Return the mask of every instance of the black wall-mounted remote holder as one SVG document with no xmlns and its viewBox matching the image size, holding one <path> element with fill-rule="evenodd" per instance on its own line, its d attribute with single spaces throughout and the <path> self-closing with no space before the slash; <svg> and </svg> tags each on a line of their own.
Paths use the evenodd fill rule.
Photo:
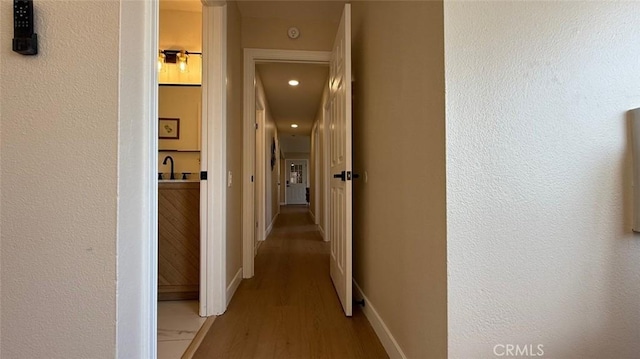
<svg viewBox="0 0 640 359">
<path fill-rule="evenodd" d="M 25 55 L 36 55 L 38 51 L 37 34 L 34 33 L 34 17 L 33 0 L 14 0 L 14 28 L 13 51 Z"/>
</svg>

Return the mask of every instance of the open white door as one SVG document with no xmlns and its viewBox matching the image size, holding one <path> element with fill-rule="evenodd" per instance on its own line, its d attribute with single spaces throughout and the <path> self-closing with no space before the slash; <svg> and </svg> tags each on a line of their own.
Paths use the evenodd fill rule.
<svg viewBox="0 0 640 359">
<path fill-rule="evenodd" d="M 350 5 L 346 3 L 340 25 L 334 43 L 330 65 L 329 90 L 329 103 L 330 109 L 329 122 L 330 186 L 330 239 L 331 243 L 330 270 L 332 280 L 346 315 L 352 316 L 352 167 L 352 121 L 351 114 L 352 108 L 351 95 L 351 26 Z"/>
</svg>

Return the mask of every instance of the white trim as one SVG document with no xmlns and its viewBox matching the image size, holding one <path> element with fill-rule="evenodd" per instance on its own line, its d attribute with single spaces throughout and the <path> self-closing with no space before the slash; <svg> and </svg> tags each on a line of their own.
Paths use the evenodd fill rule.
<svg viewBox="0 0 640 359">
<path fill-rule="evenodd" d="M 240 268 L 229 285 L 227 286 L 226 291 L 226 306 L 228 306 L 230 302 L 238 288 L 240 284 L 243 279 L 242 277 L 243 275 L 243 270 L 244 269 Z"/>
<path fill-rule="evenodd" d="M 280 202 L 280 206 L 286 206 L 286 202 Z"/>
<path fill-rule="evenodd" d="M 201 114 L 200 133 L 200 171 L 207 171 L 208 167 L 208 157 L 209 149 L 208 142 L 209 129 L 208 103 L 209 93 L 207 75 L 207 65 L 210 41 L 206 34 L 209 33 L 208 28 L 214 25 L 210 19 L 210 13 L 206 8 L 206 2 L 202 1 L 202 33 L 203 39 L 202 48 L 203 56 L 202 54 L 201 103 L 200 116 Z M 209 190 L 208 181 L 200 180 L 200 197 L 199 212 L 200 234 L 200 252 L 199 275 L 200 281 L 199 286 L 199 315 L 203 317 L 208 315 L 208 303 L 207 299 L 208 293 L 207 285 L 208 273 L 207 260 L 206 260 L 209 235 L 208 214 L 208 192 Z"/>
<path fill-rule="evenodd" d="M 328 237 L 327 237 L 325 232 L 322 226 L 321 225 L 317 225 L 319 226 L 317 227 L 319 232 L 320 232 L 321 236 L 324 241 L 328 241 Z"/>
<path fill-rule="evenodd" d="M 279 210 L 276 214 L 268 227 L 265 232 L 264 238 L 266 241 L 266 239 L 269 235 L 271 232 L 278 217 L 280 213 L 279 214 Z"/>
<path fill-rule="evenodd" d="M 257 241 L 262 241 L 266 238 L 264 236 L 266 224 L 266 210 L 265 206 L 266 188 L 266 167 L 265 163 L 266 159 L 265 149 L 266 143 L 266 110 L 264 105 L 261 105 L 262 108 L 256 109 L 256 114 L 259 110 L 261 113 L 260 118 L 255 119 L 258 125 L 258 129 L 255 131 L 257 147 L 255 173 L 255 197 L 257 208 L 257 220 L 258 236 Z"/>
<path fill-rule="evenodd" d="M 115 358 L 156 358 L 157 354 L 157 164 L 157 86 L 158 1 L 122 1 L 120 5 L 119 54 L 119 80 L 117 212 L 116 262 L 117 268 L 116 287 L 116 338 Z"/>
<path fill-rule="evenodd" d="M 243 89 L 244 93 L 243 136 L 243 176 L 242 180 L 243 190 L 242 224 L 243 252 L 243 278 L 251 278 L 254 274 L 254 209 L 255 201 L 254 184 L 250 178 L 254 176 L 255 160 L 255 83 L 255 66 L 256 62 L 320 63 L 325 64 L 330 62 L 332 52 L 314 51 L 306 51 L 246 48 L 244 52 L 244 84 Z"/>
<path fill-rule="evenodd" d="M 380 316 L 371 302 L 366 296 L 355 280 L 355 278 L 353 279 L 354 295 L 355 297 L 364 299 L 365 303 L 364 307 L 362 308 L 363 312 L 369 321 L 372 327 L 380 340 L 390 359 L 406 359 L 406 356 L 388 328 Z"/>
<path fill-rule="evenodd" d="M 330 185 L 331 185 L 330 168 L 330 155 L 329 146 L 330 148 L 328 125 L 329 104 L 328 99 L 328 87 L 325 87 L 321 104 L 322 108 L 323 131 L 323 142 L 324 160 L 322 166 L 323 166 L 324 186 L 324 214 L 323 218 L 322 231 L 325 235 L 324 240 L 329 242 L 329 238 L 326 234 L 330 225 L 330 194 L 331 190 Z"/>
<path fill-rule="evenodd" d="M 314 136 L 314 154 L 313 158 L 314 168 L 314 203 L 313 218 L 314 224 L 319 225 L 320 216 L 316 216 L 320 211 L 320 202 L 321 200 L 319 195 L 320 183 L 321 167 L 319 163 L 319 155 L 320 151 L 319 138 L 319 124 L 316 120 L 312 132 L 312 136 Z M 322 101 L 320 111 L 323 111 Z"/>
<path fill-rule="evenodd" d="M 315 225 L 316 222 L 316 218 L 314 214 L 310 209 L 309 211 L 309 215 L 310 215 L 312 220 Z"/>
<path fill-rule="evenodd" d="M 201 344 L 216 318 L 215 316 L 208 317 L 200 328 L 182 356 L 181 359 L 192 359 L 196 352 L 199 348 Z"/>
<path fill-rule="evenodd" d="M 227 189 L 226 134 L 227 130 L 226 113 L 226 28 L 227 8 L 223 6 L 203 6 L 203 134 L 206 130 L 207 141 L 203 141 L 202 169 L 208 171 L 208 180 L 200 182 L 206 193 L 206 211 L 201 211 L 201 222 L 207 237 L 201 239 L 201 267 L 200 316 L 221 315 L 227 308 L 226 273 L 226 195 Z"/>
</svg>

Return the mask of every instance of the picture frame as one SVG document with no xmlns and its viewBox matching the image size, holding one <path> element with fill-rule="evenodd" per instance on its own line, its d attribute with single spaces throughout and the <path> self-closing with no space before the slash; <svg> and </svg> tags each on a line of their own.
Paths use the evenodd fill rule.
<svg viewBox="0 0 640 359">
<path fill-rule="evenodd" d="M 180 139 L 180 118 L 159 118 L 159 124 L 158 129 L 159 139 Z"/>
<path fill-rule="evenodd" d="M 271 165 L 271 169 L 273 172 L 276 163 L 276 159 L 275 155 L 276 151 L 276 147 L 275 136 L 272 140 L 271 153 L 271 159 L 270 163 Z"/>
</svg>

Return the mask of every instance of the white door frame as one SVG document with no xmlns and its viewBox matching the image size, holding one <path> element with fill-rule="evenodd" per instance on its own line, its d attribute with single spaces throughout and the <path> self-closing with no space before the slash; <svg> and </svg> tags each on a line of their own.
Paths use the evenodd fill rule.
<svg viewBox="0 0 640 359">
<path fill-rule="evenodd" d="M 314 184 L 313 188 L 314 192 L 314 209 L 313 214 L 314 220 L 314 224 L 319 225 L 320 197 L 319 195 L 320 191 L 320 180 L 321 166 L 319 162 L 319 151 L 320 147 L 319 142 L 319 125 L 317 121 L 312 130 L 312 135 L 314 146 L 313 150 L 314 156 L 313 160 L 314 166 Z M 325 107 L 321 100 L 320 106 Z"/>
<path fill-rule="evenodd" d="M 324 196 L 324 211 L 322 229 L 325 241 L 330 241 L 330 210 L 329 206 L 330 196 L 330 177 L 328 177 L 330 172 L 330 161 L 329 148 L 330 144 L 328 127 L 329 115 L 330 114 L 328 96 L 325 91 L 321 105 L 323 107 L 322 112 L 324 129 L 323 138 L 323 149 L 324 153 L 322 167 L 322 172 L 325 176 L 323 192 Z"/>
<path fill-rule="evenodd" d="M 266 227 L 265 223 L 266 221 L 265 193 L 266 189 L 266 156 L 265 152 L 266 140 L 265 121 L 266 112 L 264 104 L 257 102 L 256 115 L 259 111 L 261 114 L 256 120 L 257 127 L 255 134 L 257 139 L 255 144 L 258 144 L 256 154 L 257 159 L 255 169 L 255 173 L 256 195 L 254 199 L 256 200 L 257 211 L 256 212 L 258 217 L 256 221 L 258 230 L 258 238 L 256 238 L 256 249 L 265 238 L 264 238 Z"/>
<path fill-rule="evenodd" d="M 306 187 L 309 187 L 310 182 L 309 175 L 310 171 L 309 166 L 310 161 L 309 159 L 301 158 L 285 158 L 285 168 L 287 172 L 286 173 L 285 178 L 285 204 L 288 205 L 287 191 L 286 190 L 288 188 L 286 185 L 287 185 L 289 170 L 289 162 L 292 161 L 304 161 L 305 163 L 305 182 Z"/>
<path fill-rule="evenodd" d="M 253 225 L 255 188 L 252 179 L 255 175 L 255 109 L 255 67 L 256 63 L 272 62 L 328 64 L 331 57 L 331 52 L 317 51 L 306 51 L 246 48 L 244 52 L 244 86 L 243 153 L 243 214 L 242 218 L 243 238 L 243 278 L 251 278 L 254 274 L 254 258 L 253 251 L 254 234 Z"/>
<path fill-rule="evenodd" d="M 200 316 L 207 316 L 223 314 L 227 307 L 226 268 L 226 234 L 227 152 L 226 85 L 227 67 L 226 59 L 227 7 L 223 2 L 216 2 L 211 5 L 203 4 L 203 60 L 202 71 L 203 134 L 206 134 L 207 141 L 202 141 L 201 166 L 202 171 L 207 171 L 207 180 L 201 180 L 201 208 L 200 221 L 201 225 L 200 298 Z"/>
<path fill-rule="evenodd" d="M 158 224 L 157 207 L 158 201 L 157 164 L 158 160 L 157 95 L 158 82 L 157 73 L 159 5 L 157 1 L 122 1 L 120 12 L 120 63 L 119 84 L 118 186 L 117 241 L 116 358 L 157 358 L 157 302 Z M 206 277 L 206 315 L 223 312 L 226 305 L 225 270 L 225 200 L 209 201 L 219 195 L 224 198 L 226 189 L 225 162 L 214 162 L 219 158 L 226 159 L 226 124 L 224 79 L 226 75 L 226 9 L 222 1 L 203 8 L 204 26 L 209 29 L 215 27 L 216 31 L 206 31 L 213 36 L 203 39 L 203 70 L 212 69 L 203 74 L 203 92 L 208 94 L 203 100 L 203 114 L 210 124 L 202 131 L 208 131 L 211 145 L 206 149 L 209 174 L 208 208 L 210 221 L 206 224 L 221 223 L 223 227 L 213 228 L 206 240 L 206 251 L 200 262 L 212 263 L 202 275 Z"/>
<path fill-rule="evenodd" d="M 158 1 L 123 1 L 120 5 L 120 64 L 119 79 L 118 147 L 117 214 L 116 280 L 117 284 L 116 307 L 116 358 L 156 358 L 157 354 L 157 213 L 158 195 L 157 174 L 158 152 L 157 104 L 158 8 Z"/>
</svg>

